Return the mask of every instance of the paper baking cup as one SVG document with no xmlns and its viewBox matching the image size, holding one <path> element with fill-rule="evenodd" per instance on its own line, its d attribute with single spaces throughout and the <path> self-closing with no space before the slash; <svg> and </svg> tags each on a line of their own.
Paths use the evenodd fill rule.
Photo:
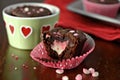
<svg viewBox="0 0 120 80">
<path fill-rule="evenodd" d="M 92 2 L 87 0 L 83 0 L 83 3 L 85 11 L 93 13 L 95 13 L 105 16 L 112 17 L 112 18 L 116 17 L 118 10 L 120 6 L 120 3 L 112 4 L 103 4 Z"/>
<path fill-rule="evenodd" d="M 85 34 L 87 38 L 87 41 L 86 41 L 82 51 L 83 55 L 77 56 L 70 59 L 65 59 L 67 60 L 63 59 L 62 61 L 55 61 L 50 57 L 47 55 L 47 51 L 45 49 L 44 43 L 42 42 L 39 43 L 31 52 L 30 56 L 36 61 L 42 64 L 47 67 L 55 68 L 66 69 L 71 69 L 77 67 L 89 54 L 93 51 L 95 47 L 95 43 L 93 39 L 87 34 Z M 45 60 L 46 59 L 48 60 Z"/>
</svg>

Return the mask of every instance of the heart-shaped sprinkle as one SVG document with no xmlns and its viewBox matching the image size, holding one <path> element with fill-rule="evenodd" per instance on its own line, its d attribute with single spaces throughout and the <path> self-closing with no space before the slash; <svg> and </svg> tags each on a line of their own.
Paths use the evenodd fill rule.
<svg viewBox="0 0 120 80">
<path fill-rule="evenodd" d="M 32 68 L 35 70 L 38 68 L 34 67 Z"/>
<path fill-rule="evenodd" d="M 83 73 L 86 74 L 90 74 L 90 71 L 87 69 L 83 68 Z"/>
<path fill-rule="evenodd" d="M 95 69 L 93 68 L 89 68 L 90 73 L 94 73 L 95 71 Z"/>
<path fill-rule="evenodd" d="M 82 75 L 81 74 L 77 74 L 75 78 L 75 80 L 82 80 Z"/>
<path fill-rule="evenodd" d="M 59 74 L 63 74 L 64 72 L 64 70 L 62 69 L 56 69 L 56 73 Z"/>
<path fill-rule="evenodd" d="M 79 36 L 79 34 L 77 33 L 72 34 L 75 36 Z"/>
<path fill-rule="evenodd" d="M 28 12 L 29 10 L 28 6 L 27 8 L 26 6 L 24 9 L 25 12 Z"/>
<path fill-rule="evenodd" d="M 75 32 L 75 30 L 71 30 L 68 32 L 73 33 Z"/>
<path fill-rule="evenodd" d="M 22 26 L 20 32 L 21 30 L 21 33 L 25 39 L 26 38 L 29 37 L 32 33 L 32 28 L 29 26 Z"/>
<path fill-rule="evenodd" d="M 68 76 L 64 76 L 63 75 L 62 80 L 69 80 L 69 77 Z"/>
<path fill-rule="evenodd" d="M 93 73 L 92 74 L 93 77 L 98 77 L 99 75 L 99 73 L 97 72 L 95 72 Z"/>
</svg>

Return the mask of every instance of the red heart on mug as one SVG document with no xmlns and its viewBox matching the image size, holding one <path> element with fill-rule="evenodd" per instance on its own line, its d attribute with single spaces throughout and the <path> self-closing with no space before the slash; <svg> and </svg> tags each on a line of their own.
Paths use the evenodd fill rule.
<svg viewBox="0 0 120 80">
<path fill-rule="evenodd" d="M 31 35 L 32 31 L 32 28 L 29 26 L 22 26 L 21 28 L 21 32 L 24 38 L 26 38 Z"/>
<path fill-rule="evenodd" d="M 50 30 L 50 26 L 49 25 L 47 26 L 43 26 L 42 29 L 42 33 L 45 31 L 49 31 Z"/>
<path fill-rule="evenodd" d="M 10 25 L 9 26 L 10 30 L 13 35 L 14 32 L 14 26 Z"/>
</svg>

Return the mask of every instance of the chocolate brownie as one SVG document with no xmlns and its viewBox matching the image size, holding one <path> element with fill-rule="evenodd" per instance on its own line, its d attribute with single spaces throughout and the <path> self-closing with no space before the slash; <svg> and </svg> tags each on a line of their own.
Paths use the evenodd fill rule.
<svg viewBox="0 0 120 80">
<path fill-rule="evenodd" d="M 98 3 L 107 4 L 112 4 L 119 3 L 119 1 L 117 0 L 89 0 L 89 1 Z"/>
<path fill-rule="evenodd" d="M 87 39 L 85 35 L 82 31 L 78 30 L 64 28 L 58 27 L 55 28 L 50 31 L 47 31 L 43 33 L 43 42 L 46 48 L 46 52 L 47 51 L 49 56 L 53 59 L 55 60 L 59 60 L 71 58 L 77 56 L 79 56 L 80 55 L 83 48 L 84 44 L 86 40 Z"/>
<path fill-rule="evenodd" d="M 48 9 L 44 7 L 36 6 L 30 6 L 26 5 L 24 6 L 18 7 L 14 9 L 11 11 L 11 15 L 21 17 L 38 17 L 50 15 L 53 13 Z"/>
</svg>

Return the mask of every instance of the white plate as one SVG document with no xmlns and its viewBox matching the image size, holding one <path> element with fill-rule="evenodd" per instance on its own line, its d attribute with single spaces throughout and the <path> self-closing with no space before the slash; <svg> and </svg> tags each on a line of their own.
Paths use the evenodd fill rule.
<svg viewBox="0 0 120 80">
<path fill-rule="evenodd" d="M 117 18 L 112 18 L 105 16 L 93 13 L 87 12 L 85 11 L 82 3 L 82 0 L 75 0 L 77 1 L 73 2 L 67 6 L 67 9 L 76 13 L 87 16 L 93 18 L 104 21 L 109 22 L 115 24 L 120 25 L 120 13 L 117 13 L 119 14 L 115 17 Z"/>
</svg>

